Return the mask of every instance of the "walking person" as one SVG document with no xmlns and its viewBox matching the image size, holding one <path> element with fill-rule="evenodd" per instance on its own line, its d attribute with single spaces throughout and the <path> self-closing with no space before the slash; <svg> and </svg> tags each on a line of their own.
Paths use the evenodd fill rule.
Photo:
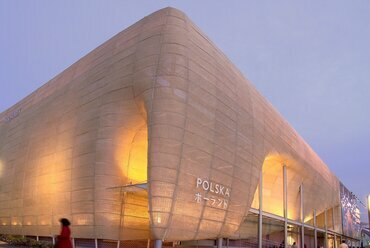
<svg viewBox="0 0 370 248">
<path fill-rule="evenodd" d="M 345 241 L 346 240 L 343 240 L 339 247 L 340 248 L 348 248 L 348 246 Z"/>
<path fill-rule="evenodd" d="M 64 218 L 62 218 L 61 220 L 60 218 L 61 228 L 61 232 L 59 236 L 58 234 L 56 247 L 59 248 L 72 248 L 71 235 L 71 231 L 69 227 L 71 223 L 70 222 L 68 219 Z"/>
</svg>

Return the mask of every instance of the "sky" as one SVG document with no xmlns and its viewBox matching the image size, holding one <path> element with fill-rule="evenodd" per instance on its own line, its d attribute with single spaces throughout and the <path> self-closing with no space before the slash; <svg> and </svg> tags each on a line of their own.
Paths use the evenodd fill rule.
<svg viewBox="0 0 370 248">
<path fill-rule="evenodd" d="M 266 0 L 203 1 L 191 0 L 176 1 L 138 0 L 131 1 L 111 0 L 99 1 L 91 0 L 35 1 L 1 0 L 0 8 L 0 113 L 22 99 L 102 43 L 145 16 L 163 7 L 172 6 L 184 11 L 212 40 L 300 134 L 344 184 L 364 202 L 366 195 L 370 194 L 370 2 L 366 0 L 343 1 L 339 0 L 266 1 Z M 368 219 L 365 213 L 363 220 Z"/>
</svg>

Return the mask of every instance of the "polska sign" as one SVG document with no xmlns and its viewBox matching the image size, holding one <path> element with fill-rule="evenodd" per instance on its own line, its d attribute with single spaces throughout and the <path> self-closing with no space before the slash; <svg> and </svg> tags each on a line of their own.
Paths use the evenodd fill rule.
<svg viewBox="0 0 370 248">
<path fill-rule="evenodd" d="M 208 180 L 204 180 L 200 178 L 197 178 L 196 183 L 196 188 L 201 188 L 205 191 L 206 191 L 217 194 L 224 197 L 230 197 L 230 189 L 218 183 L 213 182 Z"/>
</svg>

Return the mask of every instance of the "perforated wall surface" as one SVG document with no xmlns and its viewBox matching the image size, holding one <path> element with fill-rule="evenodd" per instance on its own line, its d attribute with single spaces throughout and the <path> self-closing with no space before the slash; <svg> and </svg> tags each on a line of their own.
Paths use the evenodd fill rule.
<svg viewBox="0 0 370 248">
<path fill-rule="evenodd" d="M 282 175 L 274 166 L 286 165 L 291 172 L 292 198 L 297 194 L 296 185 L 305 184 L 306 205 L 319 211 L 338 204 L 338 181 L 328 168 L 304 141 L 209 39 L 184 13 L 172 8 L 165 8 L 146 17 L 103 44 L 29 96 L 0 115 L 0 233 L 48 236 L 59 233 L 59 217 L 71 218 L 73 237 L 119 240 L 147 239 L 188 240 L 232 236 L 238 229 L 251 205 L 263 165 L 267 180 L 278 180 Z M 114 187 L 148 181 L 149 192 L 126 192 Z M 273 181 L 265 184 L 270 193 L 266 198 L 272 205 L 277 199 Z"/>
</svg>

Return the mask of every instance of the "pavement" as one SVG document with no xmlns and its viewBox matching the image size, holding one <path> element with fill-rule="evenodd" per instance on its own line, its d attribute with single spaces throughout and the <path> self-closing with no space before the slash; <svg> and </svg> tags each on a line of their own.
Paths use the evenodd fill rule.
<svg viewBox="0 0 370 248">
<path fill-rule="evenodd" d="M 0 242 L 0 247 L 3 248 L 27 248 L 23 246 L 13 246 L 1 241 Z"/>
<path fill-rule="evenodd" d="M 0 243 L 0 248 L 30 248 L 27 246 L 18 246 L 10 245 L 6 243 Z"/>
</svg>

